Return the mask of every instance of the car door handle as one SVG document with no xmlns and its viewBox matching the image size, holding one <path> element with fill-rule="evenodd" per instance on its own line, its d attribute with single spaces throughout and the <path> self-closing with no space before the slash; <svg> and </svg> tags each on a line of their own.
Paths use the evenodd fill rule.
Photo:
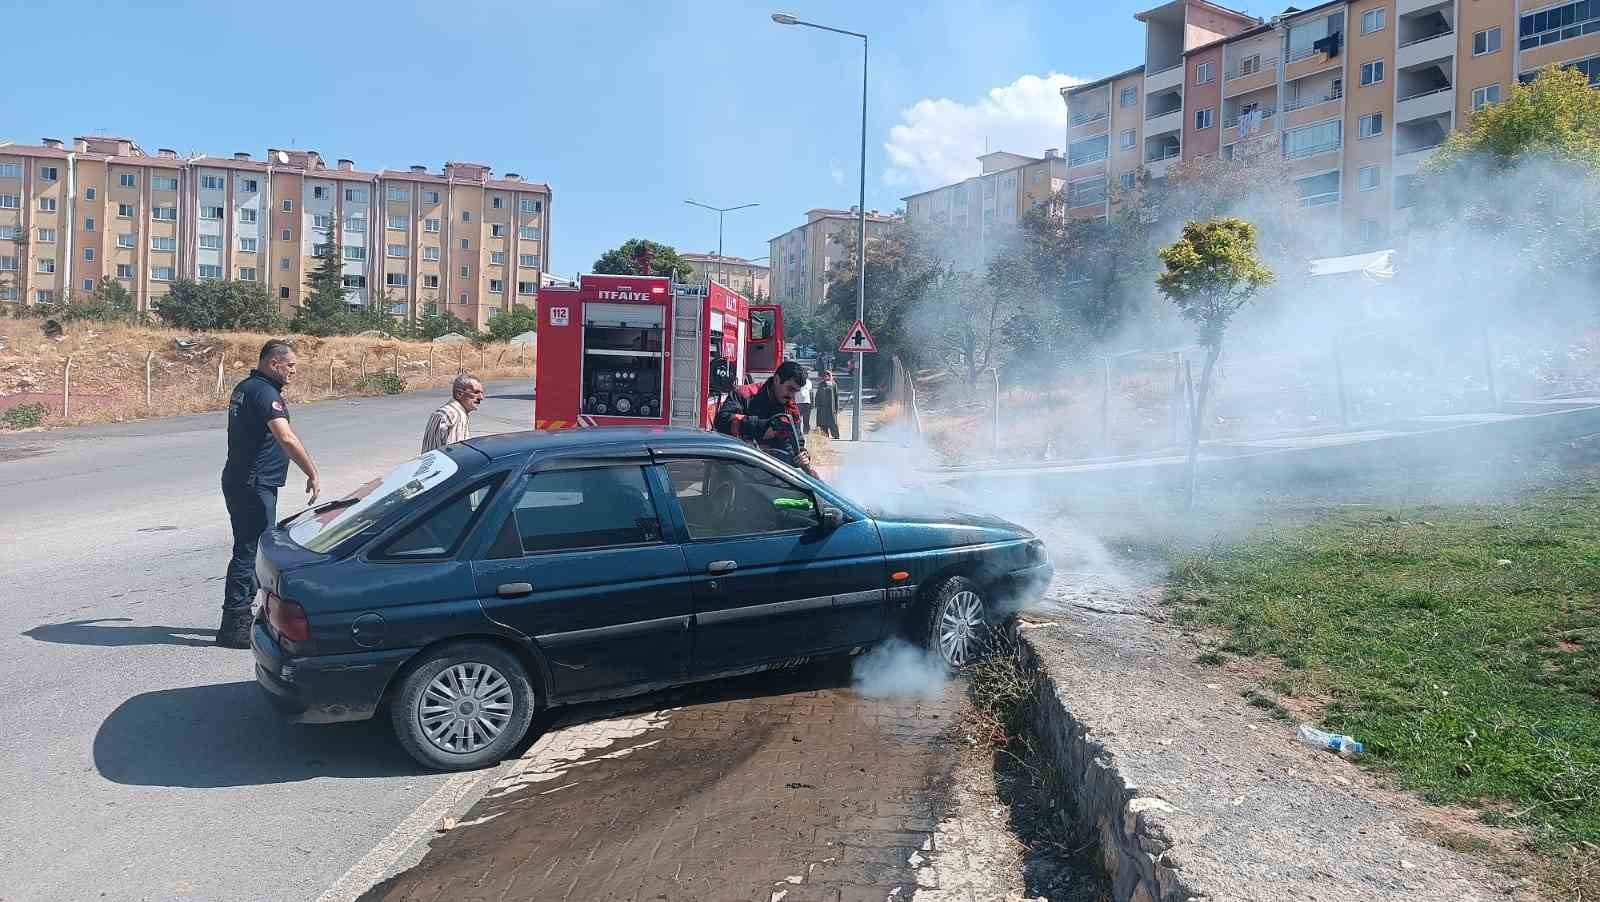
<svg viewBox="0 0 1600 902">
<path fill-rule="evenodd" d="M 517 597 L 527 595 L 533 593 L 533 588 L 532 583 L 522 582 L 500 584 L 497 588 L 497 593 L 500 597 L 507 598 Z"/>
<path fill-rule="evenodd" d="M 732 560 L 712 561 L 707 567 L 707 572 L 714 575 L 728 573 L 736 570 L 738 566 L 737 562 Z"/>
</svg>

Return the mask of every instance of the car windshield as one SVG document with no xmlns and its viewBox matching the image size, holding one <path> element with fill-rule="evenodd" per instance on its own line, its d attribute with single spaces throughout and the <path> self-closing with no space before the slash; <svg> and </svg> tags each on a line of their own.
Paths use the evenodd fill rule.
<svg viewBox="0 0 1600 902">
<path fill-rule="evenodd" d="M 382 520 L 399 507 L 414 498 L 446 482 L 458 469 L 457 464 L 441 451 L 435 450 L 398 466 L 382 479 L 369 482 L 341 501 L 310 510 L 288 522 L 289 539 L 309 550 L 325 553 Z"/>
</svg>

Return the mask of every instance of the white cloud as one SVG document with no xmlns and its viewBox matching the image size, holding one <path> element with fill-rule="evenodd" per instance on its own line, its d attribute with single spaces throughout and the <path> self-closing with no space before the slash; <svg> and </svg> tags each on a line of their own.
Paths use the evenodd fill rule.
<svg viewBox="0 0 1600 902">
<path fill-rule="evenodd" d="M 945 98 L 923 99 L 901 111 L 902 122 L 892 127 L 885 148 L 891 164 L 882 177 L 887 186 L 919 190 L 957 181 L 978 174 L 977 156 L 984 153 L 986 140 L 989 151 L 1004 150 L 1036 156 L 1049 147 L 1059 147 L 1064 140 L 1068 116 L 1060 94 L 1061 88 L 1081 83 L 1085 80 L 1053 72 L 1043 76 L 1025 75 L 1006 85 L 992 89 L 982 98 L 971 104 Z"/>
<path fill-rule="evenodd" d="M 837 185 L 841 186 L 845 184 L 846 172 L 840 163 L 836 161 L 830 161 L 829 170 L 832 181 Z"/>
</svg>

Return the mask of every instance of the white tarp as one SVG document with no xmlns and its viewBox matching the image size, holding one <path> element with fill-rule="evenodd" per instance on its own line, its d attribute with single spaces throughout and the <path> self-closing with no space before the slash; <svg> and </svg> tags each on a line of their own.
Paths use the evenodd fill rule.
<svg viewBox="0 0 1600 902">
<path fill-rule="evenodd" d="M 1386 278 L 1394 274 L 1394 249 L 1370 253 L 1312 260 L 1309 262 L 1311 276 L 1322 276 L 1358 272 L 1373 278 Z"/>
</svg>

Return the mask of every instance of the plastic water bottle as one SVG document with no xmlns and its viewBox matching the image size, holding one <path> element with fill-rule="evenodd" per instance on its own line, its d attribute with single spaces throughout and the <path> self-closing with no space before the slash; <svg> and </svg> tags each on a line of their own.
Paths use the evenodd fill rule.
<svg viewBox="0 0 1600 902">
<path fill-rule="evenodd" d="M 1364 745 L 1350 736 L 1322 731 L 1309 724 L 1301 724 L 1298 732 L 1299 738 L 1308 745 L 1347 756 L 1364 753 Z"/>
</svg>

